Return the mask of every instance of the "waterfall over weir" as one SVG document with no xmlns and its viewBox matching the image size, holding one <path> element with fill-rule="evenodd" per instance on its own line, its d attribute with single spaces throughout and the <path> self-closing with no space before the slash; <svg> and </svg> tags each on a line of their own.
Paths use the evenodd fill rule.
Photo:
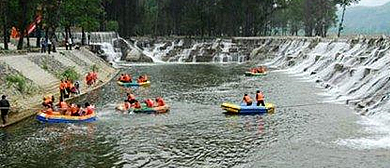
<svg viewBox="0 0 390 168">
<path fill-rule="evenodd" d="M 249 54 L 246 50 L 241 50 L 246 47 L 238 46 L 230 39 L 199 40 L 189 39 L 179 39 L 169 40 L 159 39 L 154 41 L 150 40 L 137 41 L 136 44 L 144 49 L 144 53 L 152 58 L 166 62 L 207 62 L 226 63 L 235 62 L 240 63 L 246 61 Z"/>
<path fill-rule="evenodd" d="M 325 101 L 329 102 L 342 103 L 354 108 L 359 113 L 365 116 L 361 124 L 368 128 L 369 134 L 375 134 L 371 137 L 366 137 L 354 139 L 340 140 L 338 143 L 358 148 L 389 148 L 390 138 L 390 50 L 390 41 L 387 37 L 375 38 L 361 38 L 336 40 L 330 39 L 302 38 L 266 38 L 258 39 L 257 42 L 262 45 L 251 52 L 251 59 L 270 59 L 268 66 L 282 69 L 286 72 L 293 75 L 298 75 L 317 83 L 326 89 L 328 97 Z"/>
</svg>

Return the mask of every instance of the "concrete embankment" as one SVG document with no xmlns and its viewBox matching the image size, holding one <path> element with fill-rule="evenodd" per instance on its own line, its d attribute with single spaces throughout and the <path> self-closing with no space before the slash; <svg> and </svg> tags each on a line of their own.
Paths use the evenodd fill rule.
<svg viewBox="0 0 390 168">
<path fill-rule="evenodd" d="M 80 75 L 81 87 L 81 94 L 84 94 L 101 86 L 111 80 L 116 75 L 117 70 L 100 58 L 91 52 L 86 48 L 82 48 L 79 50 L 64 50 L 60 49 L 55 53 L 48 54 L 46 53 L 33 53 L 11 54 L 0 55 L 0 94 L 4 94 L 7 95 L 12 107 L 9 117 L 7 125 L 11 125 L 27 117 L 34 115 L 39 111 L 43 96 L 51 95 L 55 95 L 57 103 L 59 92 L 59 85 L 61 78 L 61 74 L 67 69 L 73 67 L 76 72 Z M 92 67 L 96 67 L 98 70 L 98 82 L 92 87 L 87 87 L 84 79 L 86 74 L 91 71 Z M 24 79 L 23 81 L 11 82 L 10 77 L 12 76 L 18 76 Z"/>
</svg>

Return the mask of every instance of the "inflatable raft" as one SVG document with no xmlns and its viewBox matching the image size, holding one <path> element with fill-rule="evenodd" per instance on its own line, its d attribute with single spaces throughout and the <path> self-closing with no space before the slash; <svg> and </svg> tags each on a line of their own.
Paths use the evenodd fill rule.
<svg viewBox="0 0 390 168">
<path fill-rule="evenodd" d="M 132 108 L 128 109 L 125 108 L 124 104 L 120 104 L 116 106 L 115 109 L 121 111 L 121 112 L 132 111 L 135 113 L 165 113 L 169 111 L 170 109 L 169 105 L 162 106 L 150 108 L 146 107 L 146 104 L 142 104 L 142 108 L 136 109 Z"/>
<path fill-rule="evenodd" d="M 223 103 L 221 106 L 222 109 L 231 114 L 259 114 L 270 113 L 274 113 L 275 109 L 274 105 L 272 103 L 268 103 L 264 104 L 267 106 L 256 106 L 256 103 L 253 103 L 252 106 L 248 106 L 245 104 L 238 105 L 230 103 Z"/>
<path fill-rule="evenodd" d="M 263 76 L 267 75 L 267 72 L 261 73 L 245 72 L 245 76 Z"/>
<path fill-rule="evenodd" d="M 42 112 L 39 112 L 36 118 L 39 121 L 43 123 L 75 123 L 88 122 L 92 122 L 96 120 L 96 114 L 95 112 L 92 114 L 84 116 L 72 116 L 62 115 L 58 114 L 48 115 Z"/>
<path fill-rule="evenodd" d="M 152 83 L 149 81 L 141 83 L 134 82 L 130 83 L 120 82 L 122 81 L 117 81 L 118 85 L 125 87 L 140 86 L 148 86 Z"/>
<path fill-rule="evenodd" d="M 134 109 L 133 112 L 136 113 L 165 113 L 169 111 L 170 109 L 169 105 L 163 105 L 165 106 L 153 107 L 154 108 L 143 107 L 138 109 Z"/>
</svg>

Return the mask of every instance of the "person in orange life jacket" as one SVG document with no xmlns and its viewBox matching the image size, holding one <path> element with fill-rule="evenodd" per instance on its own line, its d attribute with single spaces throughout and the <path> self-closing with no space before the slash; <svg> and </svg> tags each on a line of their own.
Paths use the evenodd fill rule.
<svg viewBox="0 0 390 168">
<path fill-rule="evenodd" d="M 156 100 L 158 106 L 161 107 L 159 106 L 164 106 L 165 105 L 165 101 L 160 97 L 157 97 Z"/>
<path fill-rule="evenodd" d="M 53 115 L 54 110 L 53 109 L 50 105 L 48 107 L 47 105 L 48 108 L 43 112 L 48 115 Z"/>
<path fill-rule="evenodd" d="M 60 87 L 59 85 L 60 93 L 60 99 L 64 99 L 65 94 L 66 84 L 63 79 L 62 81 L 61 79 Z"/>
<path fill-rule="evenodd" d="M 77 112 L 76 105 L 72 103 L 69 103 L 68 108 L 65 114 L 66 115 L 71 116 L 76 110 Z"/>
<path fill-rule="evenodd" d="M 257 106 L 261 106 L 259 105 L 265 106 L 264 100 L 264 96 L 262 92 L 258 90 L 256 94 Z"/>
<path fill-rule="evenodd" d="M 130 109 L 132 105 L 131 106 L 131 102 L 130 104 L 126 99 L 124 102 L 124 110 L 126 110 Z"/>
<path fill-rule="evenodd" d="M 149 99 L 146 99 L 144 102 L 146 103 L 147 107 L 151 108 L 154 107 L 154 104 L 153 100 Z"/>
<path fill-rule="evenodd" d="M 43 101 L 42 105 L 45 107 L 50 107 L 48 106 L 53 107 L 53 103 L 55 99 L 54 100 L 54 96 L 46 96 L 48 97 L 43 97 Z"/>
<path fill-rule="evenodd" d="M 252 104 L 252 99 L 247 95 L 249 94 L 244 94 L 243 101 L 248 105 L 246 106 L 251 106 Z"/>
<path fill-rule="evenodd" d="M 62 115 L 66 115 L 65 114 L 68 109 L 68 106 L 66 102 L 64 102 L 60 97 L 60 101 L 58 105 L 59 105 L 60 110 L 59 110 Z"/>
<path fill-rule="evenodd" d="M 137 109 L 141 108 L 141 105 L 139 101 L 135 100 L 135 102 L 132 106 L 132 107 Z"/>
<path fill-rule="evenodd" d="M 134 95 L 130 93 L 127 93 L 127 101 L 132 104 L 134 103 L 136 99 Z"/>
<path fill-rule="evenodd" d="M 77 105 L 73 104 L 73 106 L 71 108 L 71 116 L 80 116 L 79 112 L 80 110 L 80 105 Z"/>
</svg>

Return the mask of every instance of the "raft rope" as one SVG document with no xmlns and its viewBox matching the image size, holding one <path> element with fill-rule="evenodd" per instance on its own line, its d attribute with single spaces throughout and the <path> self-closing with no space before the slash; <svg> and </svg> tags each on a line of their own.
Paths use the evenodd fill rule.
<svg viewBox="0 0 390 168">
<path fill-rule="evenodd" d="M 310 106 L 317 105 L 325 104 L 329 104 L 332 102 L 318 102 L 314 103 L 300 104 L 291 105 L 277 106 L 274 107 L 281 108 L 298 107 Z M 388 98 L 390 95 L 390 93 L 386 93 L 382 94 L 374 95 L 375 96 L 383 96 L 382 99 L 382 100 Z M 344 100 L 347 102 L 357 100 L 361 100 L 366 99 L 370 97 L 374 97 L 373 96 L 369 96 L 369 97 L 362 98 L 348 99 Z"/>
</svg>

